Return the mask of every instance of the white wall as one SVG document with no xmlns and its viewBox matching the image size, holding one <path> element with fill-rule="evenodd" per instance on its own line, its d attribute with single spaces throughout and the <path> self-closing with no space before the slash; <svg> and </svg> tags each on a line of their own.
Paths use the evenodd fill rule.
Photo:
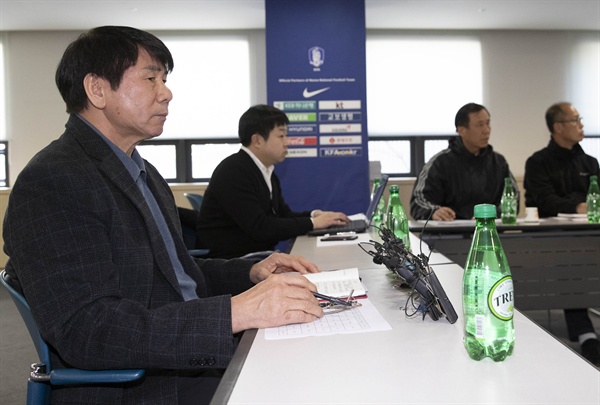
<svg viewBox="0 0 600 405">
<path fill-rule="evenodd" d="M 546 109 L 557 101 L 569 101 L 566 84 L 569 80 L 567 70 L 571 46 L 571 36 L 566 32 L 536 31 L 512 32 L 486 32 L 482 34 L 482 53 L 484 77 L 484 102 L 490 111 L 492 128 L 491 143 L 495 150 L 503 154 L 507 159 L 512 172 L 517 177 L 523 176 L 525 161 L 531 154 L 545 146 L 549 140 L 549 132 L 546 126 L 544 117 Z"/>
<path fill-rule="evenodd" d="M 525 160 L 535 151 L 545 146 L 548 140 L 548 133 L 544 123 L 545 109 L 554 102 L 567 100 L 570 95 L 569 85 L 573 80 L 569 78 L 567 65 L 577 32 L 557 31 L 481 31 L 483 57 L 484 103 L 490 110 L 492 117 L 492 146 L 507 158 L 515 176 L 523 177 Z M 73 32 L 49 31 L 45 32 L 5 32 L 7 79 L 7 133 L 9 142 L 10 184 L 14 184 L 17 175 L 35 153 L 62 133 L 67 117 L 63 103 L 54 83 L 55 69 L 65 48 L 79 33 Z M 264 35 L 259 30 L 252 34 L 255 42 L 252 46 L 257 60 L 262 60 L 252 74 L 256 81 L 253 91 L 254 102 L 266 102 Z M 456 63 L 460 63 L 460 55 L 456 55 Z"/>
<path fill-rule="evenodd" d="M 52 32 L 16 32 L 6 33 L 4 37 L 6 74 L 7 138 L 9 142 L 9 184 L 14 184 L 16 177 L 33 155 L 62 133 L 68 116 L 65 111 L 65 105 L 54 83 L 54 74 L 59 61 L 67 45 L 76 38 L 79 33 L 54 31 Z"/>
</svg>

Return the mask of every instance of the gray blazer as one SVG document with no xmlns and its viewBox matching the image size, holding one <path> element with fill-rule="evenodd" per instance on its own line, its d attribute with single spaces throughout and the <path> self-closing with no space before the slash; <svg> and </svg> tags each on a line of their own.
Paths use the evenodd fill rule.
<svg viewBox="0 0 600 405">
<path fill-rule="evenodd" d="M 7 272 L 17 279 L 31 307 L 43 337 L 54 350 L 53 367 L 74 367 L 87 369 L 146 368 L 146 376 L 141 382 L 112 387 L 61 388 L 53 390 L 53 401 L 79 403 L 176 403 L 177 374 L 207 368 L 226 368 L 237 345 L 232 333 L 230 296 L 251 287 L 249 273 L 252 262 L 211 260 L 193 262 L 181 238 L 181 228 L 172 194 L 167 184 L 152 165 L 146 162 L 147 182 L 164 214 L 169 228 L 174 235 L 178 255 L 187 273 L 196 281 L 199 300 L 184 302 L 165 247 L 150 210 L 130 175 L 110 147 L 79 118 L 72 115 L 66 125 L 65 133 L 36 155 L 20 174 L 12 190 L 4 222 L 5 251 L 9 257 Z"/>
</svg>

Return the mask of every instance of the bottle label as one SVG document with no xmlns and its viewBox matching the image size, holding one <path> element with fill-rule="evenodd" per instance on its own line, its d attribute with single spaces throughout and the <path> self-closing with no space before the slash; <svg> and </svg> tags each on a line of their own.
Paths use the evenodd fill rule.
<svg viewBox="0 0 600 405">
<path fill-rule="evenodd" d="M 485 337 L 485 316 L 480 314 L 477 314 L 474 316 L 475 320 L 475 337 L 478 339 L 484 339 Z"/>
<path fill-rule="evenodd" d="M 514 307 L 514 300 L 513 281 L 511 276 L 506 276 L 494 284 L 488 295 L 488 305 L 490 310 L 494 316 L 501 320 L 507 321 L 512 319 Z"/>
</svg>

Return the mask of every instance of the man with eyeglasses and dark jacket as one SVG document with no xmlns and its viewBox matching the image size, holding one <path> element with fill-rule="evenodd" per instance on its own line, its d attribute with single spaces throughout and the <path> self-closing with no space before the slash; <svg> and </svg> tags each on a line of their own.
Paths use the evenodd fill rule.
<svg viewBox="0 0 600 405">
<path fill-rule="evenodd" d="M 582 118 L 577 111 L 570 103 L 562 102 L 553 105 L 546 111 L 545 120 L 551 136 L 548 146 L 536 152 L 526 161 L 524 182 L 526 207 L 537 207 L 540 218 L 556 216 L 560 213 L 578 213 L 583 214 L 587 212 L 586 197 L 591 175 L 600 175 L 599 163 L 594 157 L 586 155 L 579 143 L 584 137 Z M 595 365 L 600 367 L 600 345 L 592 323 L 585 308 L 581 309 L 565 309 L 565 316 L 569 338 L 580 343 L 583 356 Z"/>
</svg>

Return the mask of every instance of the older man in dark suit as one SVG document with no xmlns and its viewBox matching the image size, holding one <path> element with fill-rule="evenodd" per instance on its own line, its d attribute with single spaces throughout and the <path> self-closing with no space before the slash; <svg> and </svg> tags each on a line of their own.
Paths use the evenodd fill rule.
<svg viewBox="0 0 600 405">
<path fill-rule="evenodd" d="M 13 281 L 21 288 L 32 309 L 42 335 L 53 350 L 54 367 L 101 368 L 145 368 L 144 380 L 125 385 L 69 387 L 53 390 L 52 403 L 206 403 L 210 400 L 218 382 L 213 371 L 226 368 L 236 347 L 236 333 L 248 329 L 316 320 L 323 313 L 311 292 L 316 287 L 300 275 L 273 275 L 285 271 L 310 272 L 319 271 L 313 264 L 301 258 L 278 254 L 258 263 L 241 260 L 192 261 L 183 243 L 176 207 L 170 189 L 154 167 L 142 159 L 135 148 L 138 143 L 161 134 L 172 95 L 165 81 L 174 64 L 170 52 L 159 39 L 148 33 L 128 27 L 100 27 L 83 34 L 67 48 L 56 72 L 56 82 L 70 114 L 64 134 L 36 155 L 21 172 L 11 193 L 4 224 L 5 251 L 10 258 L 6 269 Z"/>
</svg>

